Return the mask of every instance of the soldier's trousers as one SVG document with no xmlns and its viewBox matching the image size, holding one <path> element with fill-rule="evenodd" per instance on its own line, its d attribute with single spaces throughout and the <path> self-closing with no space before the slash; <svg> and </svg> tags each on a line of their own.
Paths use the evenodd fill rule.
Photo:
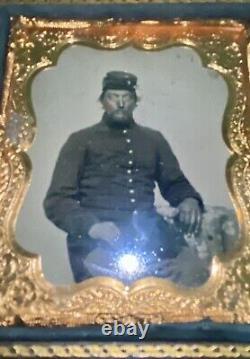
<svg viewBox="0 0 250 359">
<path fill-rule="evenodd" d="M 155 214 L 144 216 L 144 215 L 130 221 L 126 221 L 123 223 L 116 224 L 119 228 L 121 233 L 120 237 L 116 245 L 117 251 L 124 248 L 137 250 L 149 256 L 154 252 L 160 259 L 174 258 L 178 255 L 183 247 L 186 243 L 182 232 L 175 223 L 170 223 L 165 220 L 158 214 L 154 213 Z M 70 263 L 75 282 L 80 282 L 92 276 L 84 265 L 84 261 L 90 252 L 100 246 L 109 246 L 105 241 L 98 241 L 86 235 L 80 239 L 73 236 L 68 236 L 67 240 L 67 244 Z"/>
</svg>

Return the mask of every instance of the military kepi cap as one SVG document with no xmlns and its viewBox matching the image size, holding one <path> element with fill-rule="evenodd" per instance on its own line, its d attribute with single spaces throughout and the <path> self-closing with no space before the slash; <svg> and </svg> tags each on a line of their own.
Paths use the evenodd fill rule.
<svg viewBox="0 0 250 359">
<path fill-rule="evenodd" d="M 137 77 L 133 74 L 127 72 L 121 71 L 112 71 L 107 73 L 103 80 L 103 92 L 104 92 L 109 89 L 115 89 L 120 90 L 118 89 L 127 90 L 133 92 L 135 92 L 136 87 L 137 83 Z"/>
</svg>

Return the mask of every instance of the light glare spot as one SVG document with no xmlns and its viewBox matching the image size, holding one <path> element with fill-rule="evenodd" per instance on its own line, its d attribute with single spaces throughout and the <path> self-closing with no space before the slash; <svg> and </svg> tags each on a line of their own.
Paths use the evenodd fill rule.
<svg viewBox="0 0 250 359">
<path fill-rule="evenodd" d="M 136 255 L 130 254 L 124 254 L 119 258 L 118 263 L 119 270 L 130 275 L 134 273 L 139 271 L 140 267 L 140 263 L 138 258 Z"/>
</svg>

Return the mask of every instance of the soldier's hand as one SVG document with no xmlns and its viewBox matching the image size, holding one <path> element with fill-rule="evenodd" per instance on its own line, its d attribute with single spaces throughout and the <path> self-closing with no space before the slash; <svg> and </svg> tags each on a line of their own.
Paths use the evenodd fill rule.
<svg viewBox="0 0 250 359">
<path fill-rule="evenodd" d="M 179 212 L 178 217 L 178 219 L 184 231 L 185 232 L 189 234 L 198 234 L 199 231 L 201 226 L 202 219 L 202 215 L 200 207 L 198 201 L 194 198 L 187 198 L 181 202 L 178 207 Z"/>
<path fill-rule="evenodd" d="M 90 229 L 88 233 L 90 237 L 91 237 L 98 240 L 104 240 L 112 244 L 117 240 L 120 234 L 120 231 L 118 227 L 112 222 L 106 221 L 108 222 L 102 222 L 94 224 Z"/>
</svg>

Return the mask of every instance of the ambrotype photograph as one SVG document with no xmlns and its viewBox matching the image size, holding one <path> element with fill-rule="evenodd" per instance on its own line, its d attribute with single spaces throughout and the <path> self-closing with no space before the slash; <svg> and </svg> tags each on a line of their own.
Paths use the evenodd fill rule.
<svg viewBox="0 0 250 359">
<path fill-rule="evenodd" d="M 118 279 L 127 284 L 146 277 L 160 277 L 186 287 L 198 287 L 209 279 L 213 256 L 234 251 L 238 246 L 238 226 L 226 179 L 225 168 L 229 153 L 222 136 L 222 119 L 228 99 L 228 90 L 225 80 L 216 71 L 203 67 L 199 55 L 190 48 L 182 46 L 151 52 L 144 52 L 131 47 L 114 51 L 100 50 L 85 46 L 75 45 L 63 50 L 56 65 L 41 71 L 34 77 L 31 87 L 31 99 L 37 123 L 37 135 L 29 154 L 33 167 L 31 184 L 17 221 L 16 236 L 23 248 L 42 256 L 43 270 L 47 279 L 56 284 L 78 283 L 97 276 L 108 276 Z"/>
</svg>

